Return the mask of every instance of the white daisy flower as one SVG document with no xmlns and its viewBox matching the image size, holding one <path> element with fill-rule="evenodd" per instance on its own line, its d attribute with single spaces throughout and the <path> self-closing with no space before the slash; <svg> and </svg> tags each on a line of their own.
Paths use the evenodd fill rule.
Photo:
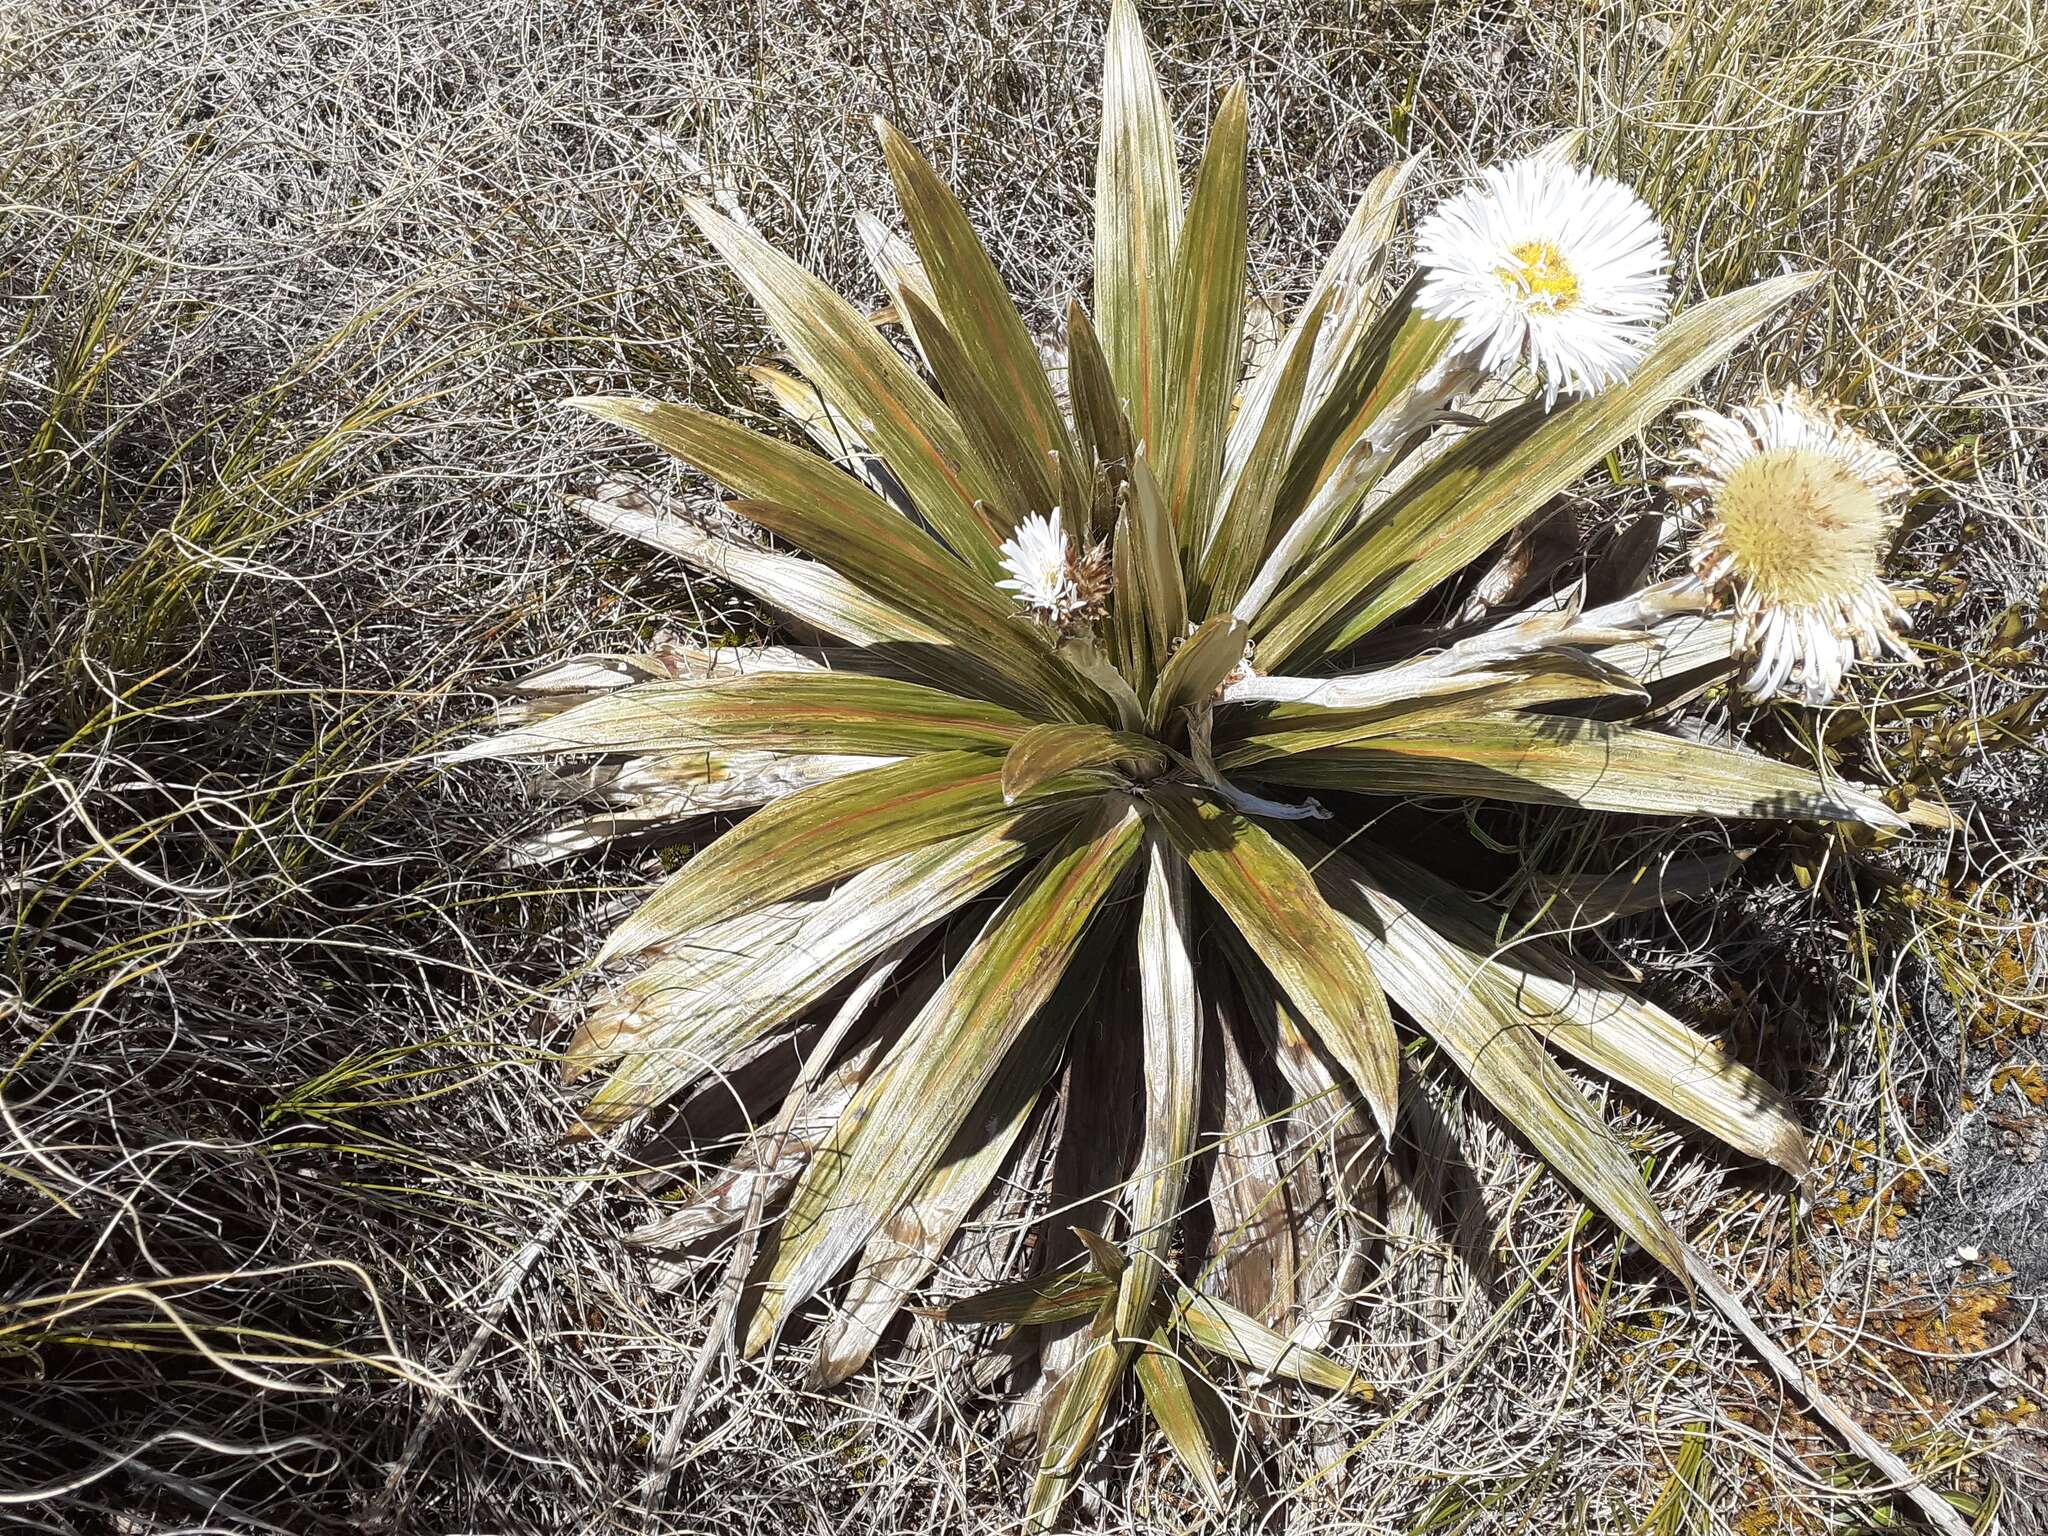
<svg viewBox="0 0 2048 1536">
<path fill-rule="evenodd" d="M 1484 170 L 1480 183 L 1442 202 L 1417 228 L 1417 264 L 1425 273 L 1417 302 L 1425 314 L 1459 322 L 1457 346 L 1489 372 L 1502 374 L 1525 362 L 1542 381 L 1547 409 L 1560 393 L 1590 395 L 1625 377 L 1647 352 L 1668 308 L 1670 255 L 1664 233 L 1649 209 L 1630 187 L 1549 156 L 1537 156 Z"/>
<path fill-rule="evenodd" d="M 1799 697 L 1811 704 L 1825 703 L 1838 692 L 1847 667 L 1885 651 L 1909 661 L 1913 655 L 1901 637 L 1910 620 L 1882 576 L 1880 565 L 1908 479 L 1897 457 L 1794 389 L 1724 413 L 1705 409 L 1688 413 L 1694 441 L 1679 457 L 1687 471 L 1668 478 L 1668 487 L 1705 504 L 1706 517 L 1690 551 L 1693 583 L 1715 598 L 1732 601 L 1739 647 L 1755 661 L 1742 687 L 1755 697 L 1778 694 L 1796 677 Z"/>
<path fill-rule="evenodd" d="M 996 585 L 1014 594 L 1021 603 L 1057 623 L 1077 613 L 1082 605 L 1071 558 L 1068 539 L 1059 524 L 1056 508 L 1052 515 L 1034 514 L 1023 517 L 1012 536 L 1000 546 L 999 554 L 1007 576 Z"/>
</svg>

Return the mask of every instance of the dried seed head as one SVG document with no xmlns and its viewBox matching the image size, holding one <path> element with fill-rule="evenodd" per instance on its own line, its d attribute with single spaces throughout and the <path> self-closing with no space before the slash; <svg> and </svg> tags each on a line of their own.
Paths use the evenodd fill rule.
<svg viewBox="0 0 2048 1536">
<path fill-rule="evenodd" d="M 1735 609 L 1739 643 L 1755 662 L 1743 686 L 1756 696 L 1778 693 L 1797 678 L 1799 696 L 1814 704 L 1833 698 L 1849 665 L 1884 651 L 1911 659 L 1901 637 L 1908 618 L 1882 577 L 1881 561 L 1907 481 L 1896 457 L 1796 390 L 1765 396 L 1728 414 L 1705 410 L 1690 413 L 1693 443 L 1680 457 L 1686 471 L 1669 478 L 1668 487 L 1703 504 L 1705 516 L 1690 553 L 1695 583 Z"/>
</svg>

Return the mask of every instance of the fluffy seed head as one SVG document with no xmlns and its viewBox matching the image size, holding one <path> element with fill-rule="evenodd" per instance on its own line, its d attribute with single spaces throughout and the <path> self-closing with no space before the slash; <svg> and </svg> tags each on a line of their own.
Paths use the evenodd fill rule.
<svg viewBox="0 0 2048 1536">
<path fill-rule="evenodd" d="M 1589 395 L 1626 376 L 1649 348 L 1668 305 L 1670 256 L 1663 232 L 1648 208 L 1628 186 L 1545 155 L 1486 169 L 1479 183 L 1447 199 L 1418 227 L 1417 260 L 1425 275 L 1418 302 L 1425 314 L 1459 322 L 1457 346 L 1495 374 L 1525 363 L 1538 375 L 1551 406 L 1560 393 Z"/>
<path fill-rule="evenodd" d="M 1909 626 L 1906 615 L 1882 577 L 1881 560 L 1907 480 L 1896 457 L 1797 391 L 1785 391 L 1724 414 L 1706 409 L 1690 413 L 1692 444 L 1679 456 L 1684 469 L 1666 484 L 1704 506 L 1704 520 L 1690 552 L 1694 582 L 1734 607 L 1739 643 L 1755 660 L 1743 687 L 1756 696 L 1778 693 L 1796 678 L 1800 698 L 1822 704 L 1838 692 L 1845 670 L 1858 659 L 1885 651 L 1911 659 L 1900 633 Z"/>
</svg>

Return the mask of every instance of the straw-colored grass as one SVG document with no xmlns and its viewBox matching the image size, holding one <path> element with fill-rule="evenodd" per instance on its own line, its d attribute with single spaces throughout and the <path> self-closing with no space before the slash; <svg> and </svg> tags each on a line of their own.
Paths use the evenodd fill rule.
<svg viewBox="0 0 2048 1536">
<path fill-rule="evenodd" d="M 566 395 L 624 389 L 734 408 L 764 335 L 679 217 L 682 196 L 713 190 L 831 279 L 863 289 L 851 210 L 888 204 L 865 118 L 886 110 L 954 182 L 1016 292 L 1062 300 L 1084 269 L 1100 15 L 1055 7 L 819 4 L 802 8 L 415 0 L 384 6 L 53 1 L 0 15 L 0 872 L 13 920 L 0 967 L 0 1523 L 47 1531 L 1005 1529 L 1018 1505 L 1001 1384 L 952 1337 L 818 1400 L 776 1358 L 713 1381 L 667 1486 L 640 1481 L 700 1344 L 722 1257 L 707 1252 L 671 1294 L 620 1240 L 692 1166 L 675 1142 L 563 1143 L 573 1105 L 552 1074 L 578 969 L 649 869 L 626 856 L 515 875 L 497 857 L 539 815 L 483 773 L 417 763 L 533 656 L 759 629 L 735 594 L 588 532 L 563 502 L 613 469 L 614 447 L 554 408 Z M 1921 590 L 1925 669 L 1874 675 L 1837 711 L 1701 706 L 1698 728 L 1936 790 L 1969 816 L 1962 836 L 1925 850 L 1695 824 L 1600 836 L 1572 815 L 1490 812 L 1478 829 L 1554 878 L 1510 893 L 1549 926 L 1591 920 L 1556 890 L 1641 864 L 1754 849 L 1709 895 L 1587 929 L 1580 950 L 1703 1020 L 1806 1104 L 1824 1172 L 1805 1200 L 1640 1114 L 1627 1118 L 1670 1215 L 1900 1453 L 2019 1532 L 2044 1526 L 2043 1340 L 2026 1302 L 2048 1290 L 2044 1120 L 2024 1073 L 2043 1045 L 2041 625 L 2048 38 L 2025 8 L 1944 0 L 1344 8 L 1282 3 L 1145 7 L 1173 101 L 1202 116 L 1232 74 L 1251 77 L 1255 281 L 1291 302 L 1369 175 L 1400 151 L 1429 150 L 1421 204 L 1480 160 L 1583 125 L 1591 157 L 1642 185 L 1678 237 L 1689 297 L 1817 264 L 1832 280 L 1724 386 L 1804 372 L 1916 457 L 1928 480 L 1892 572 Z M 1380 1213 L 1389 1238 L 1344 1347 L 1386 1388 L 1374 1410 L 1240 1391 L 1238 1407 L 1277 1416 L 1254 1525 L 1298 1531 L 1859 1529 L 1892 1515 L 1760 1373 L 1424 1062 L 1442 1134 Z M 1204 1517 L 1156 1444 L 1110 1444 L 1072 1517 L 1085 1527 L 1192 1530 Z M 1577 523 L 1590 531 L 1662 510 L 1655 438 L 1582 491 Z M 1005 1211 L 1000 1245 L 1042 1213 Z"/>
</svg>

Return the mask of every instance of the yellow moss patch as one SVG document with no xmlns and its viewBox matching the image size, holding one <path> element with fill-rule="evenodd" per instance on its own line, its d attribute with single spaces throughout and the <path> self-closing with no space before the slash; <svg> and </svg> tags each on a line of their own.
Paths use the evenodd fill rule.
<svg viewBox="0 0 2048 1536">
<path fill-rule="evenodd" d="M 2030 1105 L 2039 1106 L 2048 1101 L 2048 1078 L 2044 1078 L 2043 1071 L 2039 1063 L 2003 1066 L 1994 1071 L 1990 1080 L 1990 1088 L 1994 1098 L 2010 1087 L 2017 1087 Z"/>
<path fill-rule="evenodd" d="M 1935 1159 L 1920 1159 L 1917 1166 L 1897 1167 L 1897 1161 L 1912 1154 L 1900 1153 L 1899 1158 L 1879 1157 L 1877 1143 L 1865 1137 L 1849 1144 L 1845 1153 L 1820 1171 L 1821 1184 L 1809 1214 L 1817 1226 L 1831 1227 L 1848 1235 L 1869 1234 L 1889 1239 L 1897 1237 L 1902 1216 L 1917 1206 L 1925 1191 L 1928 1176 L 1948 1172 L 1946 1165 Z"/>
</svg>

